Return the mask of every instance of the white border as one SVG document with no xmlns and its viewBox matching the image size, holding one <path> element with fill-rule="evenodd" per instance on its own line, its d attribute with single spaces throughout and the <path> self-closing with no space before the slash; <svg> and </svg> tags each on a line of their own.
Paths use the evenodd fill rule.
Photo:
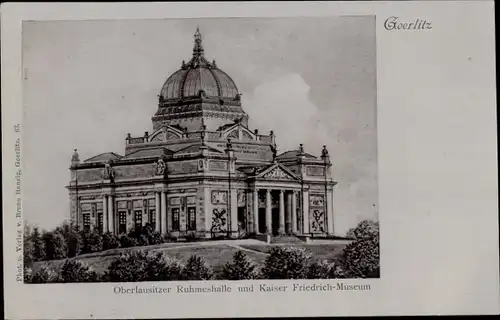
<svg viewBox="0 0 500 320">
<path fill-rule="evenodd" d="M 422 314 L 495 314 L 499 312 L 498 216 L 497 181 L 494 10 L 493 1 L 374 2 L 184 3 L 8 3 L 1 6 L 2 74 L 2 107 L 4 230 L 4 266 L 6 318 L 39 319 L 43 318 L 204 317 L 315 316 L 344 316 Z M 275 293 L 149 296 L 113 295 L 110 284 L 23 285 L 15 282 L 15 234 L 14 171 L 13 124 L 22 122 L 21 79 L 21 20 L 144 19 L 203 17 L 276 17 L 346 15 L 377 14 L 377 30 L 379 201 L 381 227 L 382 279 L 370 281 L 373 291 L 319 293 Z M 406 20 L 425 19 L 433 21 L 433 30 L 429 32 L 390 32 L 383 29 L 383 20 L 390 16 L 399 16 Z"/>
</svg>

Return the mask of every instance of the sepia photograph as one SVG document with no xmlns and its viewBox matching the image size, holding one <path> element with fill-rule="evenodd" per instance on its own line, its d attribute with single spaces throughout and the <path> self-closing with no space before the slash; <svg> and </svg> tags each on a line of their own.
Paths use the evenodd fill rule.
<svg viewBox="0 0 500 320">
<path fill-rule="evenodd" d="M 296 18 L 232 18 L 137 20 L 24 21 L 22 51 L 23 85 L 24 283 L 177 281 L 183 280 L 320 279 L 380 278 L 377 168 L 376 16 L 351 16 Z"/>
<path fill-rule="evenodd" d="M 2 174 L 5 319 L 53 319 L 355 317 L 413 315 L 470 315 L 499 313 L 498 178 L 494 1 L 352 1 L 96 3 L 2 3 L 0 13 L 2 94 Z"/>
</svg>

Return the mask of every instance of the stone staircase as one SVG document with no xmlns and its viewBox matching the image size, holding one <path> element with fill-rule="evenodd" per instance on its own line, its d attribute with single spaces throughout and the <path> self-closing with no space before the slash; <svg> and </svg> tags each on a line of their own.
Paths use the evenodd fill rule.
<svg viewBox="0 0 500 320">
<path fill-rule="evenodd" d="M 270 240 L 270 243 L 275 244 L 287 244 L 300 243 L 304 243 L 305 241 L 295 236 L 291 235 L 283 235 L 281 236 L 272 236 Z M 258 234 L 260 235 L 255 235 L 255 239 L 260 241 L 267 242 L 267 235 L 263 234 Z"/>
<path fill-rule="evenodd" d="M 291 235 L 281 235 L 279 236 L 275 236 L 271 237 L 271 243 L 274 244 L 282 244 L 280 243 L 288 244 L 299 243 L 303 243 L 304 241 L 295 236 Z"/>
</svg>

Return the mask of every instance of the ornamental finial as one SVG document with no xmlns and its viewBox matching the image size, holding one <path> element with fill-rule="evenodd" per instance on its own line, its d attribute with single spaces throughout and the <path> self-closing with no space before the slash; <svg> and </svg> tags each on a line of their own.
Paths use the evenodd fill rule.
<svg viewBox="0 0 500 320">
<path fill-rule="evenodd" d="M 195 42 L 193 50 L 193 55 L 196 56 L 203 56 L 204 52 L 204 50 L 202 44 L 202 36 L 199 30 L 199 26 L 198 25 L 195 33 L 194 36 L 194 42 Z"/>
</svg>

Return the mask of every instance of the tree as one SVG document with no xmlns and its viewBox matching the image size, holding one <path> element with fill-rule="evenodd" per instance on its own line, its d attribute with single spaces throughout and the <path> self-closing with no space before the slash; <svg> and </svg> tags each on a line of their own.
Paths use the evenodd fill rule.
<svg viewBox="0 0 500 320">
<path fill-rule="evenodd" d="M 39 261 L 45 259 L 46 256 L 45 243 L 42 237 L 42 235 L 38 227 L 34 227 L 31 233 L 30 237 L 33 247 L 33 260 L 35 261 Z"/>
<path fill-rule="evenodd" d="M 48 232 L 44 233 L 43 237 L 43 241 L 45 245 L 45 251 L 46 255 L 45 257 L 47 260 L 60 259 L 67 257 L 67 247 L 63 236 L 61 233 L 53 231 L 54 232 Z"/>
<path fill-rule="evenodd" d="M 138 250 L 120 255 L 120 257 L 116 259 L 111 263 L 106 272 L 105 277 L 106 281 L 119 282 L 161 281 L 178 280 L 181 278 L 181 272 L 182 268 L 177 260 L 168 258 L 162 253 L 147 253 L 141 250 Z"/>
<path fill-rule="evenodd" d="M 334 270 L 334 264 L 329 262 L 325 260 L 321 261 L 316 261 L 310 264 L 307 273 L 307 278 L 310 279 L 326 279 L 335 278 Z"/>
<path fill-rule="evenodd" d="M 29 226 L 25 225 L 23 236 L 23 256 L 24 266 L 25 268 L 29 266 L 35 261 L 34 254 L 34 246 L 31 237 L 31 230 Z"/>
<path fill-rule="evenodd" d="M 339 259 L 339 268 L 338 273 L 347 278 L 368 278 L 379 277 L 380 260 L 379 239 L 379 223 L 367 220 L 366 220 L 359 223 L 357 227 L 349 231 L 348 235 L 352 236 L 355 240 L 344 248 Z"/>
<path fill-rule="evenodd" d="M 380 236 L 379 235 L 379 222 L 377 221 L 367 220 L 363 220 L 354 228 L 350 229 L 347 233 L 347 237 L 353 239 L 368 239 L 376 237 Z"/>
<path fill-rule="evenodd" d="M 372 239 L 361 239 L 353 242 L 345 247 L 339 259 L 340 267 L 347 278 L 360 278 L 379 277 L 379 268 L 380 262 L 379 243 L 378 238 L 374 238 Z"/>
<path fill-rule="evenodd" d="M 82 238 L 75 225 L 71 223 L 65 221 L 59 226 L 54 231 L 61 233 L 63 236 L 67 245 L 67 257 L 71 258 L 76 256 L 80 254 L 83 244 Z"/>
<path fill-rule="evenodd" d="M 308 266 L 311 259 L 311 253 L 303 248 L 285 247 L 274 247 L 269 251 L 269 255 L 266 259 L 262 270 L 262 274 L 265 279 L 302 279 L 306 278 L 308 270 Z"/>
<path fill-rule="evenodd" d="M 213 271 L 206 263 L 202 258 L 195 255 L 192 255 L 188 260 L 185 266 L 182 271 L 182 280 L 208 280 L 212 278 Z"/>
<path fill-rule="evenodd" d="M 232 261 L 228 262 L 223 266 L 220 277 L 224 280 L 244 280 L 253 279 L 257 278 L 257 274 L 255 266 L 245 253 L 240 250 L 235 252 L 233 256 Z"/>
<path fill-rule="evenodd" d="M 98 280 L 98 274 L 94 271 L 85 263 L 80 260 L 71 259 L 67 259 L 61 268 L 60 274 L 61 282 L 94 282 Z"/>
</svg>

